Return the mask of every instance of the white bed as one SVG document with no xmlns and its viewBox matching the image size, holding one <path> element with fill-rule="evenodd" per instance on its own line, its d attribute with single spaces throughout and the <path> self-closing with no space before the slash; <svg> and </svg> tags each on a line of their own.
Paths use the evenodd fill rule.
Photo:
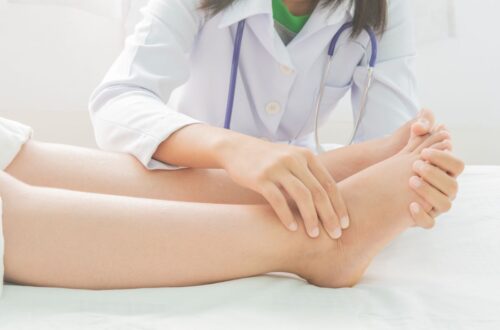
<svg viewBox="0 0 500 330">
<path fill-rule="evenodd" d="M 0 305 L 0 329 L 124 329 L 364 329 L 500 329 L 500 167 L 469 167 L 461 180 L 461 193 L 452 212 L 440 218 L 438 226 L 431 231 L 415 229 L 404 234 L 376 258 L 363 281 L 353 289 L 322 289 L 309 285 L 298 279 L 275 275 L 265 276 L 199 287 L 111 291 L 101 292 L 27 287 L 6 285 Z"/>
</svg>

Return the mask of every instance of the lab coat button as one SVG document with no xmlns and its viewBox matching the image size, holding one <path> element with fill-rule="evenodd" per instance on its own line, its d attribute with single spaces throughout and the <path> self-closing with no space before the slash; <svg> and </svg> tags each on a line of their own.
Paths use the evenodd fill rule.
<svg viewBox="0 0 500 330">
<path fill-rule="evenodd" d="M 268 114 L 276 114 L 280 112 L 281 111 L 281 107 L 279 103 L 275 102 L 272 102 L 268 103 L 265 109 Z"/>
<path fill-rule="evenodd" d="M 281 72 L 286 75 L 292 75 L 294 72 L 295 71 L 291 68 L 285 65 L 281 65 L 280 68 Z"/>
</svg>

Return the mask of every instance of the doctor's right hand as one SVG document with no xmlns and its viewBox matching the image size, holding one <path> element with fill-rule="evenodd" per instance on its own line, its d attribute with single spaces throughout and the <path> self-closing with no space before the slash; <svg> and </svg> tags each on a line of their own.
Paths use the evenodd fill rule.
<svg viewBox="0 0 500 330">
<path fill-rule="evenodd" d="M 245 136 L 235 141 L 228 141 L 219 151 L 221 155 L 221 163 L 233 181 L 262 195 L 269 203 L 276 213 L 283 224 L 291 231 L 296 231 L 298 226 L 288 201 L 289 197 L 294 201 L 303 219 L 307 234 L 314 238 L 320 235 L 320 221 L 331 239 L 338 239 L 342 234 L 342 229 L 346 229 L 349 225 L 349 221 L 347 209 L 341 196 L 336 183 L 326 168 L 309 149 L 281 144 L 276 144 L 251 137 Z"/>
</svg>

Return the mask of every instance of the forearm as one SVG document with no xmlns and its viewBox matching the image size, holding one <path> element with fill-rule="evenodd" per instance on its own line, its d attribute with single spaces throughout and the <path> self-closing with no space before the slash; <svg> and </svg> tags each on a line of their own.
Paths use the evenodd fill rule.
<svg viewBox="0 0 500 330">
<path fill-rule="evenodd" d="M 243 141 L 254 138 L 249 136 L 233 131 L 211 126 L 204 124 L 195 124 L 184 127 L 173 134 L 159 146 L 153 158 L 159 161 L 171 164 L 193 168 L 219 169 L 225 167 L 220 156 L 220 151 L 229 143 L 235 143 L 236 140 Z"/>
<path fill-rule="evenodd" d="M 255 138 L 237 132 L 202 124 L 193 124 L 180 129 L 160 145 L 154 155 L 154 159 L 171 164 L 193 168 L 208 168 L 217 169 L 224 168 L 222 150 L 241 141 L 243 143 Z M 386 137 L 340 148 L 320 155 L 320 159 L 330 171 L 336 180 L 340 181 L 370 166 L 388 158 L 396 153 L 400 148 L 391 138 Z"/>
</svg>

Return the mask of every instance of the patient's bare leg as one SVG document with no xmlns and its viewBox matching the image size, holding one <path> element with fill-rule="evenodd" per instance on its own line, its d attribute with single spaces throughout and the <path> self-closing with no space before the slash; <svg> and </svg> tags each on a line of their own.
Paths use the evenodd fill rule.
<svg viewBox="0 0 500 330">
<path fill-rule="evenodd" d="M 64 145 L 29 141 L 5 171 L 20 180 L 31 185 L 67 189 L 85 192 L 181 201 L 235 204 L 262 204 L 267 203 L 259 194 L 235 184 L 223 170 L 188 169 L 172 171 L 148 171 L 132 156 L 124 154 L 112 153 L 96 150 Z"/>
<path fill-rule="evenodd" d="M 148 171 L 132 156 L 69 146 L 29 141 L 6 171 L 24 182 L 32 185 L 67 189 L 79 191 L 160 199 L 197 202 L 243 204 L 267 203 L 264 198 L 255 192 L 235 184 L 223 170 L 197 170 L 189 169 L 177 171 Z M 388 158 L 403 148 L 408 140 L 412 124 L 418 119 L 425 119 L 431 127 L 434 122 L 433 114 L 425 109 L 421 115 L 413 121 L 407 123 L 400 128 L 390 137 L 365 142 L 324 153 L 318 156 L 337 182 L 371 165 Z M 415 132 L 420 135 L 425 133 L 426 129 L 417 125 Z"/>
<path fill-rule="evenodd" d="M 305 234 L 295 236 L 281 226 L 267 206 L 201 204 L 103 195 L 29 186 L 0 171 L 0 194 L 3 200 L 5 251 L 5 279 L 17 283 L 42 286 L 99 289 L 195 285 L 251 276 L 274 271 L 294 271 L 295 259 L 301 251 L 300 244 L 309 240 Z"/>
<path fill-rule="evenodd" d="M 428 138 L 412 138 L 407 145 L 399 154 L 366 169 L 342 181 L 339 186 L 343 196 L 347 203 L 350 215 L 353 220 L 350 228 L 345 231 L 341 239 L 334 241 L 322 238 L 324 245 L 324 251 L 337 251 L 336 258 L 332 258 L 326 253 L 318 253 L 318 259 L 311 258 L 314 262 L 306 263 L 304 270 L 299 272 L 312 283 L 322 286 L 335 287 L 349 285 L 357 282 L 361 277 L 373 258 L 391 241 L 402 232 L 415 224 L 408 210 L 408 206 L 413 200 L 423 205 L 427 204 L 409 188 L 408 182 L 412 175 L 412 165 L 420 156 L 420 152 L 424 149 L 448 138 L 448 132 L 442 131 Z M 424 207 L 426 212 L 430 211 L 430 207 Z"/>
<path fill-rule="evenodd" d="M 412 224 L 407 207 L 409 201 L 419 199 L 408 187 L 407 180 L 411 175 L 411 166 L 418 157 L 419 149 L 414 149 L 392 158 L 341 182 L 340 187 L 351 215 L 352 225 L 340 241 L 333 241 L 323 234 L 316 240 L 309 239 L 302 227 L 298 233 L 291 233 L 282 227 L 269 206 L 197 204 L 102 195 L 28 186 L 0 171 L 0 193 L 4 207 L 5 265 L 6 279 L 14 282 L 35 285 L 98 289 L 194 285 L 251 276 L 274 271 L 293 272 L 320 286 L 337 287 L 355 284 L 373 257 L 394 237 Z"/>
<path fill-rule="evenodd" d="M 181 201 L 234 204 L 267 204 L 266 200 L 254 191 L 242 187 L 234 183 L 224 170 L 188 169 L 173 171 L 148 171 L 133 157 L 129 155 L 107 152 L 71 146 L 29 141 L 22 149 L 11 165 L 7 168 L 6 172 L 22 181 L 31 185 L 67 189 L 86 192 Z M 386 141 L 381 139 L 370 141 L 360 145 L 351 146 L 320 155 L 320 159 L 336 179 L 344 176 L 340 174 L 348 172 L 346 168 L 354 169 L 363 166 L 355 159 L 362 158 L 363 153 L 386 149 Z"/>
</svg>

